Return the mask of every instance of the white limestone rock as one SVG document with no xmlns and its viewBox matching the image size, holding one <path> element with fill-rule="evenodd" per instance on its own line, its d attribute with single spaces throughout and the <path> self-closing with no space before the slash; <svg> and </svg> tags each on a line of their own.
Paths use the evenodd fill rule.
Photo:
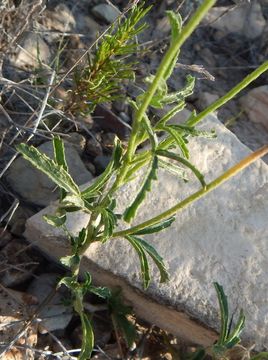
<svg viewBox="0 0 268 360">
<path fill-rule="evenodd" d="M 161 233 L 147 236 L 147 240 L 153 245 L 164 258 L 170 272 L 170 282 L 163 284 L 158 283 L 158 273 L 154 267 L 152 273 L 153 281 L 146 294 L 159 303 L 170 305 L 175 309 L 182 310 L 215 329 L 219 329 L 218 304 L 212 281 L 217 281 L 223 286 L 231 305 L 231 310 L 243 308 L 246 315 L 246 327 L 243 338 L 256 343 L 258 349 L 268 346 L 268 307 L 267 300 L 268 278 L 267 274 L 268 264 L 268 166 L 260 160 L 222 186 L 183 210 L 176 216 L 176 220 L 171 227 Z M 202 344 L 212 344 L 214 335 L 205 330 L 202 335 L 194 325 L 185 320 L 186 315 L 179 312 L 172 312 L 173 316 L 165 315 L 170 309 L 166 307 L 157 310 L 152 303 L 146 303 L 145 297 L 141 294 L 141 300 L 137 300 L 135 288 L 142 290 L 137 256 L 125 239 L 116 239 L 105 244 L 93 243 L 84 259 L 83 268 L 92 271 L 96 280 L 107 285 L 119 282 L 121 286 L 125 287 L 128 298 L 133 301 L 134 308 L 147 319 L 178 335 L 182 335 Z M 191 160 L 206 176 L 207 181 L 214 179 L 251 152 L 245 146 L 213 116 L 209 116 L 202 126 L 204 128 L 215 128 L 218 135 L 217 139 L 191 139 L 189 146 L 191 153 Z M 169 208 L 198 189 L 200 185 L 194 180 L 187 184 L 166 173 L 159 171 L 158 181 L 154 183 L 152 192 L 139 212 L 135 223 L 139 223 Z M 63 234 L 44 223 L 41 215 L 45 213 L 54 213 L 51 206 L 28 220 L 25 236 L 48 255 L 56 259 L 68 252 L 69 247 Z M 120 208 L 129 204 L 138 188 L 139 178 L 120 190 Z M 69 228 L 76 232 L 87 223 L 87 216 L 77 214 L 67 222 Z M 182 315 L 184 321 L 180 324 L 178 320 Z"/>
</svg>

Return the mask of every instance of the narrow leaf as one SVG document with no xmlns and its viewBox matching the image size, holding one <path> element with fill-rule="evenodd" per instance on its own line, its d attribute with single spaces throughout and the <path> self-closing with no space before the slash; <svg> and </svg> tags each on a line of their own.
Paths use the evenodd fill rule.
<svg viewBox="0 0 268 360">
<path fill-rule="evenodd" d="M 200 172 L 194 165 L 184 158 L 183 158 L 176 154 L 166 150 L 157 150 L 157 154 L 164 157 L 174 160 L 175 160 L 181 163 L 187 167 L 193 172 L 196 177 L 200 182 L 202 186 L 202 187 L 206 187 L 206 183 L 204 179 L 204 175 L 200 173 Z"/>
<path fill-rule="evenodd" d="M 175 217 L 171 217 L 158 223 L 151 226 L 147 227 L 132 234 L 133 235 L 143 235 L 155 233 L 163 230 L 164 229 L 169 227 L 175 221 Z"/>
<path fill-rule="evenodd" d="M 145 198 L 146 197 L 146 193 L 151 190 L 152 181 L 157 179 L 158 158 L 155 156 L 152 161 L 150 169 L 142 186 L 141 190 L 140 190 L 132 204 L 127 208 L 124 214 L 124 219 L 126 222 L 130 222 L 135 216 L 138 209 Z"/>
<path fill-rule="evenodd" d="M 111 290 L 106 287 L 99 287 L 91 286 L 89 290 L 92 293 L 96 295 L 101 298 L 106 299 L 108 299 L 111 295 Z"/>
<path fill-rule="evenodd" d="M 168 171 L 172 174 L 178 176 L 186 182 L 188 181 L 188 177 L 187 176 L 184 168 L 178 166 L 170 162 L 164 161 L 160 159 L 159 160 L 159 166 L 164 169 Z"/>
<path fill-rule="evenodd" d="M 145 252 L 143 248 L 140 244 L 139 241 L 137 241 L 135 237 L 131 236 L 126 236 L 126 239 L 129 241 L 136 251 L 138 255 L 140 260 L 141 274 L 143 281 L 144 290 L 145 289 L 147 289 L 150 283 L 150 279 L 149 266 L 147 258 Z"/>
<path fill-rule="evenodd" d="M 91 323 L 88 317 L 85 313 L 80 313 L 80 317 L 82 326 L 82 334 L 83 332 L 81 351 L 79 355 L 79 360 L 86 360 L 90 359 L 92 351 L 93 351 L 94 343 L 94 335 Z"/>
<path fill-rule="evenodd" d="M 57 136 L 56 135 L 53 139 L 54 157 L 55 161 L 58 165 L 62 165 L 65 171 L 66 170 L 68 173 L 68 168 L 65 156 L 65 152 L 64 145 L 63 141 Z"/>
<path fill-rule="evenodd" d="M 91 198 L 98 190 L 99 192 L 111 177 L 114 171 L 119 167 L 122 156 L 123 150 L 119 139 L 117 137 L 115 140 L 113 154 L 112 153 L 112 158 L 110 162 L 104 171 L 95 181 L 95 182 L 82 192 L 82 197 L 85 199 Z"/>
<path fill-rule="evenodd" d="M 227 298 L 224 292 L 223 287 L 216 282 L 214 282 L 214 286 L 216 290 L 219 304 L 220 308 L 221 322 L 221 327 L 219 339 L 217 342 L 218 345 L 224 345 L 225 342 L 228 335 L 228 326 L 229 316 L 228 303 Z"/>
<path fill-rule="evenodd" d="M 169 126 L 165 126 L 164 128 L 174 139 L 176 143 L 180 149 L 185 158 L 189 159 L 189 151 L 186 145 L 185 141 L 180 133 L 171 127 Z"/>
<path fill-rule="evenodd" d="M 142 120 L 143 125 L 145 129 L 148 134 L 151 144 L 153 152 L 156 148 L 158 143 L 158 140 L 156 134 L 153 129 L 149 120 L 147 116 L 145 115 Z"/>
<path fill-rule="evenodd" d="M 64 214 L 60 216 L 54 215 L 44 215 L 43 218 L 48 224 L 53 226 L 56 227 L 60 227 L 65 224 L 66 220 L 66 215 Z"/>
<path fill-rule="evenodd" d="M 172 46 L 177 40 L 180 34 L 182 26 L 182 19 L 180 15 L 172 11 L 168 11 L 165 13 L 167 13 L 171 27 L 171 42 L 170 46 Z M 170 77 L 176 64 L 179 54 L 179 50 L 175 56 L 174 56 L 173 60 L 166 71 L 164 78 L 166 80 Z"/>
<path fill-rule="evenodd" d="M 22 154 L 25 159 L 29 161 L 35 167 L 40 170 L 44 173 L 61 188 L 62 188 L 68 192 L 78 195 L 80 194 L 79 188 L 75 183 L 71 176 L 64 170 L 63 166 L 57 164 L 51 159 L 34 147 L 33 146 L 29 146 L 25 144 L 21 144 L 17 146 L 17 150 Z"/>
<path fill-rule="evenodd" d="M 65 266 L 69 268 L 73 268 L 71 267 L 78 265 L 80 261 L 80 257 L 77 255 L 70 255 L 72 256 L 67 256 L 60 258 L 60 262 Z"/>
<path fill-rule="evenodd" d="M 226 347 L 230 348 L 232 347 L 239 342 L 240 342 L 240 335 L 245 326 L 245 316 L 243 310 L 241 310 L 240 313 L 238 321 L 235 327 L 232 332 L 228 337 Z"/>
<path fill-rule="evenodd" d="M 136 242 L 136 243 L 140 245 L 143 250 L 143 251 L 147 252 L 150 257 L 151 257 L 158 269 L 160 273 L 160 282 L 166 282 L 168 279 L 169 281 L 169 275 L 164 264 L 163 259 L 158 253 L 153 246 L 152 246 L 142 239 L 139 238 L 135 236 L 132 236 Z"/>
</svg>

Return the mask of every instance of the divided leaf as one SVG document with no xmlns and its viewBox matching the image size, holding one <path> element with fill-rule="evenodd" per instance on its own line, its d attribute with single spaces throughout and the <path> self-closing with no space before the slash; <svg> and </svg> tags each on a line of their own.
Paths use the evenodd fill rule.
<svg viewBox="0 0 268 360">
<path fill-rule="evenodd" d="M 129 235 L 125 237 L 132 245 L 137 252 L 140 260 L 141 272 L 141 276 L 142 274 L 144 288 L 147 289 L 149 285 L 150 281 L 150 276 L 148 260 L 147 261 L 146 253 L 151 257 L 158 269 L 160 273 L 160 282 L 164 282 L 168 280 L 169 276 L 162 258 L 152 246 L 142 239 L 132 235 Z"/>
<path fill-rule="evenodd" d="M 171 27 L 171 37 L 170 46 L 172 46 L 178 39 L 180 35 L 182 27 L 182 19 L 179 13 L 176 14 L 175 12 L 171 11 L 167 11 L 166 13 L 168 16 Z M 174 57 L 164 76 L 164 79 L 167 80 L 171 75 L 176 64 L 179 54 L 179 50 L 176 55 Z"/>
<path fill-rule="evenodd" d="M 37 149 L 33 146 L 29 146 L 25 144 L 21 144 L 17 146 L 17 150 L 21 153 L 26 160 L 30 161 L 30 163 L 47 175 L 55 184 L 66 191 L 78 196 L 81 194 L 78 187 L 72 178 L 67 172 L 62 165 L 58 165 L 51 159 Z"/>
<path fill-rule="evenodd" d="M 180 132 L 177 131 L 173 128 L 169 126 L 165 126 L 164 129 L 165 130 L 172 136 L 175 142 L 180 149 L 184 157 L 188 159 L 189 157 L 189 151 L 187 147 L 186 143 Z"/>
<path fill-rule="evenodd" d="M 162 230 L 167 228 L 175 221 L 175 217 L 173 216 L 158 223 L 151 226 L 147 227 L 132 234 L 133 235 L 143 235 L 150 234 L 162 231 Z"/>
<path fill-rule="evenodd" d="M 159 159 L 155 156 L 152 161 L 151 164 L 149 171 L 141 188 L 134 201 L 133 202 L 126 210 L 123 217 L 126 222 L 130 222 L 135 216 L 138 209 L 142 203 L 146 196 L 146 193 L 151 190 L 152 182 L 152 181 L 157 179 L 158 160 Z"/>
<path fill-rule="evenodd" d="M 157 150 L 157 152 L 155 152 L 159 155 L 170 159 L 175 160 L 181 163 L 190 169 L 201 183 L 202 187 L 206 187 L 206 183 L 204 179 L 204 175 L 191 163 L 187 160 L 172 152 L 165 150 Z"/>
</svg>

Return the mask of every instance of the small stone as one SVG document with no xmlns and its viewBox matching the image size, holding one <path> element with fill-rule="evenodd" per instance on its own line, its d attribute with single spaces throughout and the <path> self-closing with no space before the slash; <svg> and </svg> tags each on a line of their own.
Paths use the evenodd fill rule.
<svg viewBox="0 0 268 360">
<path fill-rule="evenodd" d="M 107 155 L 100 155 L 96 157 L 95 156 L 94 163 L 96 167 L 96 171 L 98 175 L 99 174 L 103 172 L 105 170 L 111 159 L 111 156 Z"/>
<path fill-rule="evenodd" d="M 61 33 L 71 32 L 74 31 L 76 23 L 75 19 L 71 11 L 68 6 L 63 3 L 59 3 L 53 10 L 46 10 L 42 19 L 43 24 L 47 30 L 56 30 Z"/>
<path fill-rule="evenodd" d="M 120 100 L 116 100 L 114 101 L 113 101 L 112 105 L 113 111 L 114 109 L 117 113 L 124 112 L 126 108 L 126 103 L 124 101 Z"/>
<path fill-rule="evenodd" d="M 89 138 L 86 145 L 85 152 L 89 155 L 94 158 L 95 157 L 100 156 L 104 153 L 103 152 L 101 144 L 101 138 L 100 134 L 95 134 L 95 138 Z"/>
<path fill-rule="evenodd" d="M 41 36 L 35 33 L 26 33 L 22 42 L 21 43 L 21 47 L 15 57 L 14 61 L 14 65 L 20 68 L 27 68 L 32 67 L 36 68 L 40 67 L 39 61 L 43 62 L 41 63 L 49 64 L 51 59 L 51 55 L 50 48 Z"/>
<path fill-rule="evenodd" d="M 79 155 L 82 155 L 83 151 L 84 152 L 86 144 L 86 138 L 82 135 L 76 132 L 71 132 L 73 133 L 69 133 L 67 139 L 66 137 L 66 141 L 73 145 L 74 147 L 77 151 Z"/>
<path fill-rule="evenodd" d="M 249 3 L 243 3 L 236 6 L 231 6 L 213 7 L 206 16 L 203 22 L 207 25 L 218 30 L 221 30 L 226 35 L 230 33 L 234 33 L 245 36 L 249 39 L 255 39 L 261 35 L 266 25 L 266 22 L 263 16 L 261 7 L 258 1 L 256 0 Z"/>
<path fill-rule="evenodd" d="M 63 291 L 59 290 L 48 304 L 44 306 L 39 314 L 39 318 L 43 321 L 39 324 L 38 329 L 41 334 L 45 334 L 49 331 L 61 330 L 65 329 L 71 320 L 73 315 L 73 311 L 72 306 L 66 306 L 62 303 L 66 297 Z M 60 278 L 60 274 L 50 273 L 43 273 L 38 278 L 33 280 L 27 290 L 28 293 L 34 296 L 38 299 L 40 305 L 50 292 L 54 290 Z"/>
<path fill-rule="evenodd" d="M 102 142 L 103 148 L 107 151 L 112 152 L 113 148 L 114 141 L 116 137 L 116 134 L 110 132 L 102 134 Z"/>
<path fill-rule="evenodd" d="M 249 119 L 253 122 L 261 124 L 265 127 L 268 132 L 268 85 L 263 85 L 265 86 L 258 87 L 248 92 L 248 94 L 244 96 L 240 99 L 240 103 L 243 109 L 247 114 Z"/>
<path fill-rule="evenodd" d="M 83 161 L 85 166 L 86 167 L 88 171 L 90 171 L 92 175 L 95 175 L 96 173 L 96 169 L 93 163 L 84 159 Z"/>
<path fill-rule="evenodd" d="M 20 236 L 22 235 L 25 229 L 25 226 L 26 220 L 32 216 L 33 216 L 34 213 L 35 212 L 30 209 L 24 206 L 19 206 L 16 210 L 9 222 L 9 224 L 11 227 L 10 231 L 13 235 Z"/>
<path fill-rule="evenodd" d="M 43 173 L 35 168 L 27 161 L 20 157 L 19 156 L 12 164 L 7 175 L 7 179 L 11 187 L 25 199 L 30 202 L 37 205 L 44 206 L 57 199 L 59 194 L 55 184 Z M 76 150 L 72 145 L 65 143 L 66 160 L 68 165 L 70 174 L 78 185 L 85 183 L 88 180 L 92 179 L 92 174 L 88 172 L 78 154 Z M 47 141 L 38 147 L 39 151 L 43 152 L 52 159 L 53 157 L 53 146 L 51 141 Z"/>
<path fill-rule="evenodd" d="M 114 6 L 108 5 L 110 4 L 106 4 L 102 3 L 104 4 L 100 4 L 93 7 L 92 10 L 93 15 L 109 24 L 115 21 L 118 16 L 120 15 L 120 11 Z"/>
</svg>

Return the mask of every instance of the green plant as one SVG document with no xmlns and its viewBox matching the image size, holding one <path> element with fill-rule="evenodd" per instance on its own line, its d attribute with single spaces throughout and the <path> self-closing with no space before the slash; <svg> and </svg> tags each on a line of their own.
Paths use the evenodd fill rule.
<svg viewBox="0 0 268 360">
<path fill-rule="evenodd" d="M 219 337 L 215 344 L 208 348 L 201 348 L 186 358 L 192 360 L 202 360 L 209 356 L 213 359 L 218 360 L 230 360 L 234 359 L 257 360 L 263 360 L 268 358 L 268 352 L 262 352 L 252 357 L 250 356 L 250 352 L 251 351 L 238 344 L 242 341 L 241 340 L 240 336 L 245 326 L 245 316 L 243 310 L 241 310 L 236 324 L 233 324 L 233 316 L 229 317 L 229 310 L 228 299 L 224 291 L 222 286 L 215 282 L 214 285 L 217 295 L 220 311 L 220 323 L 221 325 L 220 330 Z"/>
<path fill-rule="evenodd" d="M 169 120 L 185 106 L 185 98 L 192 93 L 194 86 L 194 77 L 187 76 L 185 88 L 177 92 L 169 92 L 167 82 L 176 63 L 182 45 L 192 33 L 207 12 L 214 4 L 216 0 L 205 0 L 183 29 L 180 16 L 171 11 L 167 13 L 171 26 L 171 38 L 170 45 L 155 75 L 149 75 L 145 80 L 148 85 L 147 90 L 143 92 L 134 100 L 130 100 L 134 115 L 132 130 L 127 147 L 123 147 L 119 139 L 115 139 L 112 159 L 104 172 L 85 190 L 81 191 L 68 172 L 63 143 L 58 137 L 54 137 L 54 159 L 50 159 L 32 146 L 21 144 L 18 149 L 24 157 L 53 180 L 60 189 L 60 201 L 56 215 L 45 215 L 45 220 L 54 227 L 62 227 L 70 241 L 71 255 L 62 258 L 61 262 L 70 269 L 71 275 L 63 278 L 59 285 L 63 284 L 69 288 L 73 295 L 73 305 L 80 317 L 83 328 L 83 343 L 79 359 L 88 359 L 93 349 L 94 338 L 90 319 L 83 309 L 83 297 L 89 291 L 111 302 L 111 294 L 107 289 L 92 286 L 90 274 L 85 274 L 82 282 L 78 281 L 81 258 L 88 247 L 95 241 L 103 243 L 120 236 L 130 243 L 137 252 L 140 262 L 142 280 L 145 290 L 150 284 L 149 256 L 160 271 L 160 282 L 168 281 L 168 274 L 163 259 L 143 237 L 149 234 L 159 232 L 170 226 L 174 220 L 174 215 L 186 206 L 214 189 L 233 176 L 258 158 L 268 152 L 268 147 L 263 148 L 249 156 L 210 183 L 206 183 L 203 175 L 189 162 L 188 138 L 197 136 L 214 137 L 214 132 L 203 132 L 194 127 L 208 114 L 224 104 L 262 73 L 268 69 L 268 62 L 266 62 L 225 95 L 199 114 L 193 113 L 182 126 L 169 124 Z M 133 51 L 135 44 L 126 45 L 128 38 L 137 34 L 144 27 L 142 25 L 125 36 L 126 24 L 132 29 L 133 19 L 140 20 L 149 10 L 137 5 L 133 10 L 128 21 L 118 24 L 117 32 L 103 39 L 105 45 L 99 45 L 96 56 L 82 74 L 80 78 L 76 78 L 75 100 L 73 104 L 75 110 L 85 113 L 91 109 L 84 105 L 98 103 L 93 90 L 97 88 L 100 101 L 111 100 L 118 87 L 118 77 L 114 77 L 112 72 L 115 67 L 118 75 L 122 68 L 132 74 L 131 66 L 123 64 L 120 55 Z M 118 231 L 117 226 L 119 220 L 131 223 L 157 178 L 157 172 L 160 167 L 178 175 L 184 181 L 188 169 L 200 180 L 201 189 L 176 205 L 158 215 L 135 226 L 128 227 L 124 230 Z M 120 215 L 116 211 L 116 191 L 136 176 L 138 170 L 145 166 L 147 170 L 142 184 L 133 202 Z M 70 234 L 65 225 L 67 213 L 81 211 L 90 214 L 88 225 L 77 234 Z M 173 107 L 153 127 L 148 116 L 149 107 L 162 108 L 167 104 Z M 137 153 L 137 148 L 148 139 L 150 143 L 150 148 Z M 165 139 L 158 141 L 158 132 L 165 133 Z M 175 160 L 176 164 L 170 163 L 169 159 Z M 118 44 L 119 38 L 125 40 Z M 106 59 L 103 63 L 102 56 Z"/>
</svg>

